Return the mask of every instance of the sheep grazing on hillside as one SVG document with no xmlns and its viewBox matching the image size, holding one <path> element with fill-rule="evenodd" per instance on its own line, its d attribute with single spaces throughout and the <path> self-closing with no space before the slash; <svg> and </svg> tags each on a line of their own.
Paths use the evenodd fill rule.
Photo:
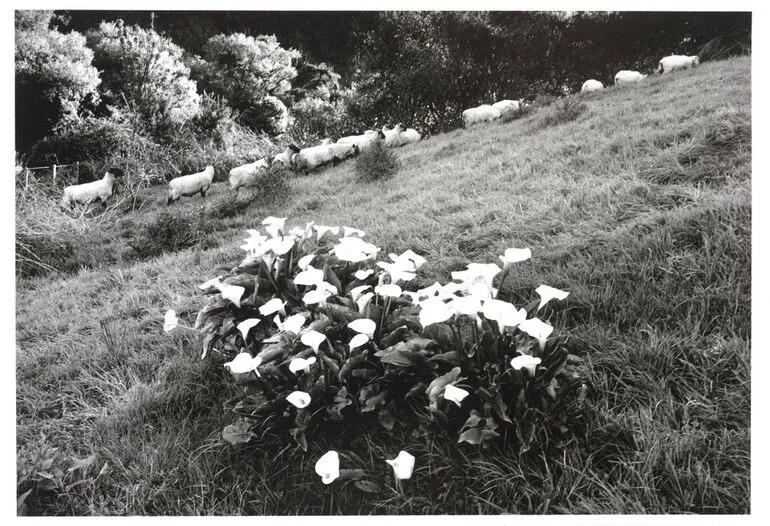
<svg viewBox="0 0 770 526">
<path fill-rule="evenodd" d="M 402 134 L 403 145 L 405 145 L 417 142 L 421 140 L 421 135 L 416 129 L 412 128 L 407 128 Z"/>
<path fill-rule="evenodd" d="M 627 84 L 636 83 L 647 77 L 647 75 L 642 74 L 638 71 L 622 70 L 615 75 L 614 80 L 616 86 L 621 85 Z"/>
<path fill-rule="evenodd" d="M 331 162 L 335 159 L 334 151 L 327 145 L 322 144 L 311 147 L 302 149 L 293 156 L 292 162 L 296 171 L 301 171 L 306 174 L 315 169 Z"/>
<path fill-rule="evenodd" d="M 266 173 L 270 165 L 268 158 L 263 158 L 251 163 L 246 164 L 233 168 L 229 173 L 229 179 L 230 187 L 237 192 L 240 187 L 254 184 L 260 174 Z"/>
<path fill-rule="evenodd" d="M 273 157 L 271 166 L 276 166 L 280 165 L 287 169 L 292 166 L 292 156 L 300 151 L 300 148 L 299 148 L 293 144 L 289 144 L 284 151 L 277 155 Z"/>
<path fill-rule="evenodd" d="M 476 107 L 467 109 L 462 112 L 462 118 L 464 127 L 467 128 L 475 124 L 485 122 L 491 122 L 501 117 L 500 111 L 489 105 L 483 105 Z"/>
<path fill-rule="evenodd" d="M 367 130 L 364 134 L 355 136 L 348 136 L 340 138 L 337 142 L 337 144 L 349 144 L 356 145 L 362 153 L 371 149 L 374 144 L 380 141 L 385 141 L 385 135 L 382 130 Z"/>
<path fill-rule="evenodd" d="M 507 115 L 512 114 L 522 109 L 524 100 L 507 100 L 502 100 L 493 104 L 492 107 L 500 113 L 501 117 Z"/>
<path fill-rule="evenodd" d="M 658 67 L 655 71 L 658 73 L 669 73 L 674 71 L 692 68 L 699 65 L 699 56 L 694 56 L 672 55 L 662 58 L 659 62 Z"/>
<path fill-rule="evenodd" d="M 355 144 L 337 143 L 329 144 L 327 146 L 331 151 L 333 159 L 333 163 L 337 164 L 349 158 L 356 156 L 360 151 L 359 147 Z"/>
<path fill-rule="evenodd" d="M 396 126 L 389 130 L 383 125 L 382 131 L 385 136 L 384 143 L 385 146 L 391 148 L 400 147 L 404 142 L 402 135 L 405 129 L 401 123 L 397 123 Z"/>
<path fill-rule="evenodd" d="M 167 206 L 178 200 L 183 196 L 193 196 L 199 192 L 203 198 L 213 182 L 214 172 L 213 166 L 209 165 L 201 172 L 193 174 L 181 176 L 173 179 L 169 182 L 169 192 L 167 202 Z"/>
<path fill-rule="evenodd" d="M 100 202 L 105 208 L 107 199 L 111 197 L 114 193 L 115 179 L 123 175 L 122 169 L 114 168 L 109 168 L 102 179 L 87 183 L 68 186 L 64 188 L 62 200 L 62 206 L 72 208 L 76 204 L 81 204 L 85 205 L 96 202 Z"/>
<path fill-rule="evenodd" d="M 581 89 L 581 93 L 597 91 L 601 90 L 605 87 L 603 85 L 600 81 L 593 79 L 589 79 L 583 83 Z"/>
</svg>

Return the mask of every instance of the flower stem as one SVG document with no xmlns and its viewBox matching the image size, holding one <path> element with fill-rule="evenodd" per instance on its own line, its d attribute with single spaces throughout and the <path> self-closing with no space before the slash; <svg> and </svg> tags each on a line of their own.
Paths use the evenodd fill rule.
<svg viewBox="0 0 770 526">
<path fill-rule="evenodd" d="M 511 268 L 511 264 L 506 264 L 503 270 L 498 288 L 497 294 L 495 295 L 495 299 L 499 299 L 500 292 L 502 291 L 504 282 L 510 272 Z"/>
</svg>

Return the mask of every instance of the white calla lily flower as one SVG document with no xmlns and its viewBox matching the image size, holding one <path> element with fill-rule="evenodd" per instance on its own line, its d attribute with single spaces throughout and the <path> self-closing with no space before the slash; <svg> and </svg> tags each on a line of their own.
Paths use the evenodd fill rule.
<svg viewBox="0 0 770 526">
<path fill-rule="evenodd" d="M 321 477 L 323 484 L 329 484 L 339 477 L 339 456 L 337 452 L 332 450 L 324 454 L 315 464 L 315 471 Z"/>
<path fill-rule="evenodd" d="M 279 298 L 273 298 L 267 302 L 263 305 L 259 307 L 260 314 L 264 316 L 268 316 L 277 313 L 285 314 L 284 308 L 286 303 Z"/>
<path fill-rule="evenodd" d="M 170 309 L 165 313 L 164 320 L 164 331 L 168 332 L 174 329 L 178 326 L 178 319 L 174 310 Z"/>
<path fill-rule="evenodd" d="M 306 321 L 306 317 L 301 314 L 295 314 L 288 317 L 282 324 L 278 325 L 280 330 L 291 332 L 295 334 L 299 334 Z"/>
<path fill-rule="evenodd" d="M 471 393 L 463 389 L 455 387 L 454 385 L 449 384 L 445 386 L 443 395 L 445 399 L 455 403 L 459 407 L 464 399 Z"/>
<path fill-rule="evenodd" d="M 374 269 L 365 269 L 367 270 L 360 269 L 362 270 L 357 270 L 354 274 L 355 278 L 362 281 L 374 273 Z"/>
<path fill-rule="evenodd" d="M 419 321 L 422 326 L 426 327 L 432 324 L 439 323 L 449 320 L 454 315 L 454 310 L 448 305 L 442 301 L 436 298 L 430 298 L 420 303 Z"/>
<path fill-rule="evenodd" d="M 507 327 L 516 327 L 526 320 L 526 309 L 517 310 L 513 304 L 500 300 L 492 299 L 485 300 L 482 308 L 482 312 L 487 319 L 497 322 L 500 330 L 502 331 Z"/>
<path fill-rule="evenodd" d="M 481 301 L 477 298 L 473 296 L 468 296 L 464 297 L 457 297 L 452 300 L 448 304 L 454 311 L 456 314 L 469 316 L 475 318 L 482 309 Z"/>
<path fill-rule="evenodd" d="M 359 333 L 352 338 L 349 343 L 349 351 L 362 346 L 369 342 L 371 338 L 365 334 Z"/>
<path fill-rule="evenodd" d="M 370 285 L 360 285 L 362 286 L 355 287 L 348 292 L 352 300 L 355 302 L 361 297 L 365 290 L 372 288 Z"/>
<path fill-rule="evenodd" d="M 393 282 L 404 281 L 410 281 L 416 277 L 415 273 L 409 270 L 404 269 L 399 263 L 395 263 L 377 262 L 377 265 L 384 270 L 390 275 Z"/>
<path fill-rule="evenodd" d="M 248 319 L 244 320 L 237 324 L 237 328 L 241 333 L 243 337 L 244 341 L 246 340 L 249 330 L 261 322 L 261 319 L 257 318 Z"/>
<path fill-rule="evenodd" d="M 317 360 L 315 356 L 311 356 L 306 359 L 302 358 L 296 357 L 291 360 L 289 364 L 289 370 L 295 374 L 299 371 L 304 371 L 308 372 L 311 365 L 315 364 Z"/>
<path fill-rule="evenodd" d="M 312 261 L 315 258 L 315 254 L 309 254 L 307 255 L 302 257 L 297 261 L 297 265 L 302 271 L 307 270 L 308 267 Z"/>
<path fill-rule="evenodd" d="M 360 318 L 352 321 L 348 323 L 348 327 L 352 330 L 358 333 L 367 335 L 370 339 L 374 337 L 373 336 L 377 326 L 376 322 L 370 319 L 366 318 Z"/>
<path fill-rule="evenodd" d="M 374 292 L 368 292 L 361 295 L 356 302 L 358 308 L 359 314 L 363 314 L 371 301 L 374 297 Z"/>
<path fill-rule="evenodd" d="M 245 292 L 245 288 L 240 286 L 232 285 L 224 285 L 220 290 L 222 297 L 230 301 L 238 307 L 240 308 L 240 300 Z"/>
<path fill-rule="evenodd" d="M 528 371 L 530 375 L 534 377 L 536 370 L 537 365 L 541 363 L 541 359 L 539 357 L 535 357 L 528 355 L 522 355 L 516 357 L 512 359 L 510 363 L 513 369 L 518 370 L 524 368 Z"/>
<path fill-rule="evenodd" d="M 531 258 L 531 250 L 528 248 L 509 248 L 505 250 L 505 254 L 498 257 L 505 265 L 507 265 L 523 261 Z"/>
<path fill-rule="evenodd" d="M 277 228 L 283 229 L 287 218 L 282 218 L 271 216 L 269 216 L 262 220 L 262 225 L 275 225 L 279 227 Z"/>
<path fill-rule="evenodd" d="M 375 257 L 380 248 L 372 244 L 368 243 L 357 237 L 350 236 L 341 238 L 338 244 L 333 247 L 334 254 L 341 260 L 356 263 Z"/>
<path fill-rule="evenodd" d="M 356 235 L 360 237 L 364 237 L 365 236 L 365 232 L 359 229 L 358 229 L 351 227 L 343 226 L 343 233 L 344 237 L 347 237 L 352 235 Z"/>
<path fill-rule="evenodd" d="M 539 310 L 546 304 L 553 299 L 557 299 L 563 301 L 569 294 L 569 292 L 558 289 L 542 284 L 536 288 L 536 293 L 540 294 L 541 300 L 537 310 Z"/>
<path fill-rule="evenodd" d="M 320 241 L 324 234 L 328 232 L 332 233 L 334 235 L 339 235 L 339 227 L 333 227 L 318 225 L 312 225 L 317 234 L 317 240 Z"/>
<path fill-rule="evenodd" d="M 306 345 L 312 348 L 315 353 L 318 353 L 320 345 L 326 340 L 326 336 L 318 331 L 312 330 L 308 330 L 302 334 L 301 338 L 301 342 Z"/>
<path fill-rule="evenodd" d="M 294 236 L 289 235 L 282 238 L 274 237 L 269 244 L 273 252 L 277 255 L 284 255 L 290 251 L 294 246 L 296 239 Z"/>
<path fill-rule="evenodd" d="M 415 462 L 415 457 L 407 452 L 402 450 L 395 459 L 390 460 L 386 459 L 385 461 L 393 468 L 394 472 L 395 478 L 401 480 L 411 478 Z"/>
<path fill-rule="evenodd" d="M 384 297 L 397 298 L 401 296 L 402 290 L 398 285 L 392 284 L 386 284 L 375 287 L 374 291 L 377 294 Z"/>
<path fill-rule="evenodd" d="M 310 286 L 315 286 L 324 281 L 324 271 L 320 269 L 316 269 L 310 265 L 308 265 L 306 270 L 297 273 L 293 280 L 295 285 Z"/>
<path fill-rule="evenodd" d="M 253 357 L 247 352 L 241 352 L 231 361 L 223 364 L 223 366 L 229 369 L 233 373 L 240 374 L 255 371 L 262 361 L 261 357 Z"/>
<path fill-rule="evenodd" d="M 286 400 L 297 408 L 302 409 L 308 406 L 311 402 L 311 398 L 309 394 L 305 392 L 301 391 L 294 391 L 286 396 Z"/>
<path fill-rule="evenodd" d="M 401 264 L 406 269 L 417 270 L 427 262 L 425 258 L 417 254 L 410 249 L 408 249 L 398 256 L 394 254 L 389 255 L 393 262 Z M 404 264 L 409 261 L 409 266 Z"/>
<path fill-rule="evenodd" d="M 528 319 L 522 322 L 518 325 L 519 329 L 525 332 L 534 338 L 538 340 L 541 351 L 544 349 L 547 338 L 553 332 L 553 327 L 550 325 L 537 318 L 531 318 L 533 319 Z"/>
<path fill-rule="evenodd" d="M 326 300 L 331 294 L 325 291 L 314 289 L 304 294 L 302 300 L 305 305 L 313 305 L 318 304 Z"/>
<path fill-rule="evenodd" d="M 266 233 L 267 232 L 270 236 L 272 238 L 277 238 L 282 237 L 282 228 L 276 224 L 269 224 L 265 226 Z"/>
</svg>

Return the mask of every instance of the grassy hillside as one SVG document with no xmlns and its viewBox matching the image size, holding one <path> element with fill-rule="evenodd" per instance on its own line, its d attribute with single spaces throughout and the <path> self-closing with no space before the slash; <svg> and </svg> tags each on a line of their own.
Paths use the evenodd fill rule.
<svg viewBox="0 0 770 526">
<path fill-rule="evenodd" d="M 390 181 L 358 184 L 351 162 L 291 181 L 291 199 L 275 206 L 244 203 L 232 217 L 211 213 L 232 202 L 223 184 L 214 187 L 203 206 L 198 198 L 185 200 L 172 209 L 199 215 L 202 241 L 191 248 L 146 259 L 115 258 L 91 270 L 19 281 L 17 301 L 17 488 L 28 514 L 211 514 L 742 513 L 750 512 L 751 121 L 750 58 L 739 58 L 592 94 L 572 96 L 514 121 L 455 131 L 397 150 L 403 167 Z M 192 331 L 163 334 L 162 314 L 171 307 L 190 325 L 204 300 L 196 286 L 241 260 L 240 239 L 266 215 L 289 216 L 289 223 L 357 226 L 386 253 L 412 249 L 428 258 L 415 284 L 426 286 L 471 262 L 493 262 L 507 247 L 531 247 L 533 254 L 500 294 L 517 305 L 530 301 L 541 282 L 571 292 L 549 320 L 572 339 L 574 350 L 585 358 L 589 388 L 585 412 L 558 456 L 521 456 L 454 445 L 428 437 L 409 447 L 417 458 L 414 479 L 376 495 L 364 495 L 352 487 L 323 486 L 312 467 L 328 444 L 313 444 L 305 457 L 287 448 L 231 447 L 221 441 L 219 432 L 234 418 L 221 407 L 236 393 L 223 370 L 200 360 L 200 343 Z M 139 222 L 152 222 L 164 212 L 163 188 L 154 188 L 141 212 L 125 214 L 113 228 L 130 233 Z M 368 460 L 397 453 L 405 437 L 383 434 L 349 446 L 351 451 Z"/>
</svg>

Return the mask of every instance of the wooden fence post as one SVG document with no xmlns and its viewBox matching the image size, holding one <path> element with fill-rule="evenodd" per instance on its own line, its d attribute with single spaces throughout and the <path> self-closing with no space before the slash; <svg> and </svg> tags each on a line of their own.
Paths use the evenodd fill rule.
<svg viewBox="0 0 770 526">
<path fill-rule="evenodd" d="M 53 183 L 55 186 L 56 182 L 57 170 L 57 165 L 55 164 L 52 165 L 53 175 Z"/>
</svg>

